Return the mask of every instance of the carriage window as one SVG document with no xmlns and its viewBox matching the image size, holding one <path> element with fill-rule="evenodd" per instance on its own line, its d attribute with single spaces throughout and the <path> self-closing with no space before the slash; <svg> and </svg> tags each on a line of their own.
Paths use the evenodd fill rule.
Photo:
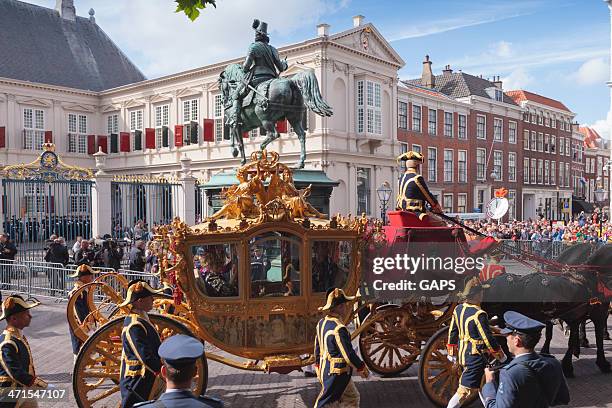
<svg viewBox="0 0 612 408">
<path fill-rule="evenodd" d="M 330 288 L 334 287 L 343 288 L 347 281 L 350 268 L 352 245 L 351 241 L 314 241 L 311 248 L 312 278 L 313 292 L 325 292 Z"/>
<path fill-rule="evenodd" d="M 300 257 L 301 241 L 295 237 L 285 233 L 271 232 L 256 237 L 251 240 L 249 249 L 250 263 L 251 297 L 299 296 L 301 292 L 300 277 Z"/>
<path fill-rule="evenodd" d="M 199 287 L 207 296 L 214 297 L 229 297 L 238 296 L 239 292 L 238 255 L 236 244 L 210 244 L 206 245 L 197 245 L 192 247 L 194 270 Z"/>
</svg>

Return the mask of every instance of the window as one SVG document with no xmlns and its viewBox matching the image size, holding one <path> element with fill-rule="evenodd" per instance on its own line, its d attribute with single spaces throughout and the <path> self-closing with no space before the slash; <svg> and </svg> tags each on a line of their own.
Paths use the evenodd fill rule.
<svg viewBox="0 0 612 408">
<path fill-rule="evenodd" d="M 220 95 L 215 95 L 214 100 L 214 110 L 215 132 L 215 142 L 219 142 L 223 140 L 224 133 L 223 114 L 223 108 L 222 95 L 218 94 Z"/>
<path fill-rule="evenodd" d="M 550 150 L 549 148 L 550 153 L 556 153 L 556 137 L 555 135 L 551 135 L 550 138 Z"/>
<path fill-rule="evenodd" d="M 486 156 L 486 149 L 482 148 L 477 148 L 476 156 L 477 168 L 477 180 L 485 180 L 485 172 L 486 162 L 485 164 Z"/>
<path fill-rule="evenodd" d="M 437 180 L 437 149 L 435 148 L 430 147 L 429 149 L 428 147 L 428 181 L 432 182 L 436 182 Z"/>
<path fill-rule="evenodd" d="M 88 137 L 87 132 L 87 115 L 68 113 L 68 152 L 74 153 L 87 154 L 87 141 Z"/>
<path fill-rule="evenodd" d="M 524 158 L 523 171 L 523 181 L 526 185 L 527 184 L 530 182 L 529 177 L 529 167 L 530 163 L 529 158 Z"/>
<path fill-rule="evenodd" d="M 421 123 L 422 119 L 421 114 L 421 106 L 415 105 L 413 105 L 412 110 L 412 116 L 413 114 L 412 121 L 412 130 L 416 132 L 421 132 Z"/>
<path fill-rule="evenodd" d="M 570 155 L 570 140 L 568 137 L 565 142 L 565 155 L 569 157 Z"/>
<path fill-rule="evenodd" d="M 536 122 L 536 115 L 533 113 L 530 114 L 531 123 L 535 124 Z"/>
<path fill-rule="evenodd" d="M 408 144 L 406 143 L 400 143 L 400 156 L 408 151 Z M 406 162 L 405 160 L 401 160 L 400 163 L 400 170 L 403 172 L 407 171 L 406 170 Z"/>
<path fill-rule="evenodd" d="M 47 199 L 48 195 L 46 194 L 45 187 L 43 183 L 25 183 L 24 193 L 25 197 L 25 212 L 29 215 L 32 213 L 48 213 L 47 204 Z"/>
<path fill-rule="evenodd" d="M 495 117 L 494 122 L 494 140 L 497 141 L 502 141 L 503 139 L 503 120 Z"/>
<path fill-rule="evenodd" d="M 485 190 L 479 189 L 478 191 L 477 189 L 476 202 L 476 206 L 479 210 L 479 212 L 483 213 L 485 198 Z"/>
<path fill-rule="evenodd" d="M 80 184 L 70 183 L 70 208 L 71 213 L 81 213 L 85 215 L 91 212 L 89 205 L 89 195 L 90 186 L 87 184 Z"/>
<path fill-rule="evenodd" d="M 495 89 L 495 100 L 499 102 L 503 102 L 503 92 L 501 90 L 497 89 Z"/>
<path fill-rule="evenodd" d="M 515 152 L 509 152 L 508 155 L 508 181 L 512 182 L 516 182 L 516 158 L 517 156 Z"/>
<path fill-rule="evenodd" d="M 550 150 L 550 136 L 549 134 L 545 134 L 544 137 L 544 152 L 547 152 L 547 154 Z"/>
<path fill-rule="evenodd" d="M 551 126 L 550 125 L 550 120 L 548 116 L 546 116 L 544 120 L 544 125 L 547 127 Z"/>
<path fill-rule="evenodd" d="M 465 150 L 459 150 L 458 153 L 458 182 L 462 183 L 466 183 L 467 181 L 467 151 Z"/>
<path fill-rule="evenodd" d="M 514 190 L 509 190 L 508 192 L 508 196 L 507 196 L 509 203 L 509 208 L 508 213 L 510 221 L 511 220 L 515 220 L 516 218 L 516 203 L 515 205 L 516 191 Z"/>
<path fill-rule="evenodd" d="M 556 163 L 555 161 L 551 161 L 550 173 L 550 184 L 555 185 L 556 185 Z"/>
<path fill-rule="evenodd" d="M 551 118 L 551 122 L 550 125 L 552 128 L 556 128 L 556 118 Z"/>
<path fill-rule="evenodd" d="M 565 138 L 563 137 L 559 137 L 559 153 L 560 155 L 564 155 L 565 149 Z"/>
<path fill-rule="evenodd" d="M 461 139 L 467 139 L 467 116 L 465 115 L 458 115 L 458 138 Z"/>
<path fill-rule="evenodd" d="M 543 115 L 539 114 L 538 113 L 537 118 L 538 125 L 543 125 Z"/>
<path fill-rule="evenodd" d="M 239 285 L 238 266 L 240 263 L 238 248 L 236 244 L 222 243 L 216 244 L 204 244 L 191 247 L 193 258 L 194 271 L 198 277 L 196 281 L 199 289 L 208 297 L 237 297 L 239 294 Z M 209 275 L 216 275 L 221 279 L 215 279 L 219 284 L 212 285 L 208 283 Z M 257 286 L 258 291 L 261 288 Z"/>
<path fill-rule="evenodd" d="M 537 139 L 535 130 L 531 132 L 530 143 L 530 149 L 533 151 L 537 151 L 536 139 Z"/>
<path fill-rule="evenodd" d="M 523 140 L 524 150 L 529 150 L 530 148 L 530 144 L 529 146 L 530 140 L 530 131 L 528 130 L 524 130 L 524 136 Z"/>
<path fill-rule="evenodd" d="M 443 209 L 445 213 L 452 213 L 453 211 L 453 194 L 444 194 L 443 197 Z"/>
<path fill-rule="evenodd" d="M 463 193 L 459 193 L 457 197 L 457 212 L 459 213 L 463 213 L 467 212 L 467 194 Z"/>
<path fill-rule="evenodd" d="M 24 108 L 23 113 L 23 121 L 24 133 L 23 148 L 30 150 L 41 150 L 44 139 L 44 111 L 39 109 Z"/>
<path fill-rule="evenodd" d="M 365 128 L 369 134 L 370 133 L 381 135 L 382 133 L 381 90 L 381 85 L 378 83 L 360 80 L 361 81 L 357 81 L 357 132 L 362 134 Z M 364 87 L 364 81 L 365 83 L 365 90 Z"/>
<path fill-rule="evenodd" d="M 370 168 L 361 168 L 357 167 L 357 214 L 361 214 L 365 213 L 367 215 L 371 215 L 370 208 Z"/>
<path fill-rule="evenodd" d="M 564 186 L 564 182 L 565 176 L 564 174 L 565 170 L 564 166 L 562 162 L 560 162 L 559 165 L 559 181 L 558 185 L 561 187 Z"/>
<path fill-rule="evenodd" d="M 543 161 L 542 159 L 538 159 L 538 161 L 537 166 L 538 164 L 537 171 L 537 183 L 539 184 L 543 184 Z"/>
<path fill-rule="evenodd" d="M 545 160 L 544 163 L 544 183 L 545 185 L 549 185 L 550 183 L 550 172 L 549 174 L 550 169 L 550 167 L 549 169 L 550 164 L 548 160 Z"/>
<path fill-rule="evenodd" d="M 139 110 L 135 111 L 130 111 L 130 130 L 132 133 L 131 144 L 132 150 L 142 150 L 142 140 L 143 118 L 143 110 Z"/>
<path fill-rule="evenodd" d="M 109 135 L 114 133 L 115 134 L 119 132 L 118 119 L 118 114 L 112 114 L 107 117 L 107 132 Z"/>
<path fill-rule="evenodd" d="M 414 144 L 412 146 L 412 150 L 418 153 L 422 153 L 422 147 L 420 145 Z"/>
<path fill-rule="evenodd" d="M 536 184 L 537 182 L 537 160 L 532 158 L 531 160 L 530 173 L 530 183 L 532 184 Z"/>
<path fill-rule="evenodd" d="M 445 112 L 444 115 L 445 120 L 444 125 L 444 136 L 449 137 L 453 137 L 453 125 L 454 127 L 453 120 L 453 113 L 451 112 Z"/>
<path fill-rule="evenodd" d="M 508 142 L 514 144 L 518 143 L 517 142 L 517 122 L 511 121 L 509 121 L 509 125 Z"/>
<path fill-rule="evenodd" d="M 318 293 L 324 292 L 333 287 L 344 287 L 348 278 L 351 267 L 352 243 L 349 241 L 330 241 L 318 240 L 312 242 L 311 252 L 312 256 L 311 261 L 313 292 Z M 333 280 L 330 279 L 330 271 L 333 271 Z"/>
<path fill-rule="evenodd" d="M 165 147 L 169 147 L 169 129 L 168 131 L 169 123 L 169 105 L 155 106 L 155 144 L 156 148 Z"/>
<path fill-rule="evenodd" d="M 537 151 L 542 152 L 543 152 L 543 133 L 539 132 L 537 135 Z"/>
<path fill-rule="evenodd" d="M 454 165 L 453 161 L 454 151 L 451 149 L 445 149 L 444 152 L 444 182 L 453 182 L 453 165 Z"/>
<path fill-rule="evenodd" d="M 565 163 L 565 186 L 568 187 L 570 186 L 570 165 L 569 163 Z"/>
<path fill-rule="evenodd" d="M 523 121 L 525 122 L 529 122 L 529 113 L 525 112 L 524 114 L 523 112 Z"/>
<path fill-rule="evenodd" d="M 482 115 L 477 115 L 476 132 L 476 137 L 479 139 L 486 139 L 486 117 Z"/>
<path fill-rule="evenodd" d="M 493 152 L 493 179 L 498 181 L 503 179 L 503 152 L 497 150 Z"/>
<path fill-rule="evenodd" d="M 190 100 L 183 100 L 183 126 L 184 124 L 183 136 L 185 144 L 199 144 L 199 126 L 198 122 L 199 100 L 197 99 L 192 99 Z"/>
<path fill-rule="evenodd" d="M 407 129 L 408 125 L 408 104 L 405 102 L 399 101 L 398 104 L 398 127 L 401 129 Z"/>
<path fill-rule="evenodd" d="M 431 135 L 436 135 L 437 125 L 437 110 L 429 109 L 428 114 L 428 133 Z"/>
</svg>

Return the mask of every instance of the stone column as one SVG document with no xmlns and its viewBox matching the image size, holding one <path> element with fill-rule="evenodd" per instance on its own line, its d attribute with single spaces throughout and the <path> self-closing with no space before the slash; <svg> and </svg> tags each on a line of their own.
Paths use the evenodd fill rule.
<svg viewBox="0 0 612 408">
<path fill-rule="evenodd" d="M 181 173 L 180 180 L 181 188 L 178 197 L 178 216 L 188 225 L 195 225 L 195 186 L 196 180 L 191 173 L 191 159 L 184 155 L 180 160 L 181 166 Z"/>
<path fill-rule="evenodd" d="M 609 135 L 612 135 L 612 121 L 610 120 L 612 117 L 612 62 L 610 65 L 610 81 L 607 82 L 607 84 L 610 89 L 610 93 L 611 103 L 609 112 L 608 117 Z M 612 181 L 612 177 L 609 177 L 609 183 L 608 187 L 610 203 L 609 201 L 609 219 L 612 219 L 612 184 L 610 184 Z M 611 25 L 611 40 L 610 45 L 611 49 L 610 54 L 612 58 L 612 0 L 603 0 L 607 5 L 609 9 Z M 612 160 L 612 151 L 611 149 L 610 154 L 610 160 Z M 610 147 L 612 150 L 612 143 L 611 142 Z"/>
<path fill-rule="evenodd" d="M 110 197 L 111 199 L 111 186 L 112 176 L 105 172 L 107 155 L 100 150 L 92 156 L 95 158 L 97 171 L 94 178 L 94 184 L 92 188 L 92 232 L 93 236 L 102 236 L 105 234 L 111 234 L 112 230 L 111 218 L 112 220 Z"/>
<path fill-rule="evenodd" d="M 347 163 L 348 171 L 348 178 L 346 181 L 348 200 L 347 199 L 348 205 L 347 212 L 355 215 L 357 214 L 357 193 L 356 182 L 357 180 L 356 167 L 354 163 Z"/>
</svg>

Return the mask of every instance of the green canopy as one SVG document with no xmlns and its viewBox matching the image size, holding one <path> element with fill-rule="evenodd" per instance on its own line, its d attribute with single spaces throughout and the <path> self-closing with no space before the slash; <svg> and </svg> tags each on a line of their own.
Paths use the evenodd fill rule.
<svg viewBox="0 0 612 408">
<path fill-rule="evenodd" d="M 300 186 L 306 186 L 311 184 L 315 187 L 322 187 L 326 186 L 333 187 L 338 186 L 339 182 L 333 181 L 322 170 L 293 170 L 293 180 L 295 185 Z M 210 180 L 200 186 L 205 190 L 218 189 L 238 184 L 235 171 L 224 171 L 213 175 Z"/>
</svg>

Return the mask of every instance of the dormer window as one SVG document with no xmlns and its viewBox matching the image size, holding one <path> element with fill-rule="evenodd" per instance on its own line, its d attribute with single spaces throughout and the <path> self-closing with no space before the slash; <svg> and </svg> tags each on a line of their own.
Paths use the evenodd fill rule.
<svg viewBox="0 0 612 408">
<path fill-rule="evenodd" d="M 503 102 L 503 94 L 502 90 L 496 89 L 495 92 L 495 100 L 501 102 Z"/>
</svg>

